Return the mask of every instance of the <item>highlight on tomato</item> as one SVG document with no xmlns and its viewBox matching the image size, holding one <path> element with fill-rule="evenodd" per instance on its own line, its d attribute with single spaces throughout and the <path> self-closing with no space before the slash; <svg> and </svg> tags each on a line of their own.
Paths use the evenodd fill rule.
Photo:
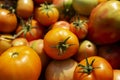
<svg viewBox="0 0 120 80">
<path fill-rule="evenodd" d="M 91 56 L 93 57 L 89 57 L 79 62 L 74 72 L 74 80 L 113 80 L 113 70 L 111 66 L 108 61 L 101 57 L 97 56 Z"/>
<path fill-rule="evenodd" d="M 3 53 L 2 54 L 0 57 L 0 80 L 38 80 L 39 77 L 41 73 L 42 68 L 41 61 L 41 60 L 37 53 L 31 48 L 27 46 L 16 46 L 12 47 L 8 49 Z"/>
<path fill-rule="evenodd" d="M 79 46 L 79 41 L 76 35 L 70 31 L 66 29 L 62 28 L 54 28 L 56 29 L 52 29 L 48 31 L 44 37 L 44 49 L 47 55 L 54 59 L 61 60 L 69 58 L 75 54 L 78 50 Z"/>
</svg>

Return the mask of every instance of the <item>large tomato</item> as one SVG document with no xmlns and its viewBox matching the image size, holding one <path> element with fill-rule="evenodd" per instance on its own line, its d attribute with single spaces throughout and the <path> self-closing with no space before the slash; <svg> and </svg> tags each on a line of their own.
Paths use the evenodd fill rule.
<svg viewBox="0 0 120 80">
<path fill-rule="evenodd" d="M 18 0 L 17 3 L 16 12 L 17 16 L 24 18 L 28 18 L 28 17 L 32 16 L 34 8 L 34 5 L 33 0 Z"/>
<path fill-rule="evenodd" d="M 36 39 L 43 38 L 44 30 L 42 26 L 41 26 L 37 20 L 33 19 L 23 22 L 22 20 L 22 24 L 19 24 L 17 30 L 16 28 L 16 33 L 15 38 L 18 37 L 23 37 L 27 39 L 29 41 L 35 40 Z"/>
<path fill-rule="evenodd" d="M 41 66 L 41 61 L 39 57 L 35 51 L 29 47 L 25 46 L 14 46 L 16 47 L 12 47 L 5 51 L 0 57 L 0 80 L 38 80 L 39 75 L 40 77 L 41 72 L 42 64 Z"/>
<path fill-rule="evenodd" d="M 79 42 L 77 36 L 70 31 L 66 29 L 62 28 L 56 28 L 54 29 L 53 29 L 47 32 L 44 38 L 44 49 L 47 55 L 54 59 L 61 60 L 69 58 L 74 55 L 77 51 L 79 47 Z"/>
<path fill-rule="evenodd" d="M 68 59 L 64 60 L 60 61 L 62 60 L 55 60 L 51 61 L 47 67 L 45 72 L 45 76 L 46 80 L 74 80 L 73 77 L 74 72 L 76 65 L 77 67 L 77 62 L 75 60 L 71 59 Z"/>
<path fill-rule="evenodd" d="M 17 18 L 15 14 L 6 9 L 0 8 L 0 33 L 10 33 L 14 31 L 16 29 L 17 25 Z"/>
<path fill-rule="evenodd" d="M 80 62 L 76 68 L 74 72 L 74 80 L 113 80 L 113 70 L 111 66 L 104 58 L 96 56 L 91 56 L 93 57 L 90 57 L 81 61 Z"/>
<path fill-rule="evenodd" d="M 120 40 L 120 16 L 119 18 L 120 12 L 119 14 L 120 6 L 120 2 L 116 0 L 110 0 L 112 1 L 108 1 L 100 4 L 95 8 L 93 10 L 91 13 L 89 21 L 88 36 L 89 39 L 97 44 L 101 45 L 104 44 L 110 44 L 116 42 Z"/>
<path fill-rule="evenodd" d="M 73 7 L 77 13 L 82 14 L 80 15 L 85 15 L 89 16 L 91 12 L 98 4 L 102 2 L 106 1 L 108 0 L 73 0 Z"/>
<path fill-rule="evenodd" d="M 56 9 L 53 5 L 49 4 L 41 4 L 41 6 L 35 8 L 34 16 L 35 14 L 35 19 L 39 21 L 39 23 L 40 23 L 45 26 L 49 26 L 57 21 L 59 17 L 59 13 L 57 9 L 57 7 Z"/>
<path fill-rule="evenodd" d="M 111 65 L 114 69 L 116 69 L 120 68 L 120 61 L 119 63 L 120 59 L 119 57 L 120 55 L 120 43 L 119 45 L 117 44 L 110 44 L 112 45 L 108 45 L 100 46 L 98 49 L 98 55 L 106 59 Z"/>
</svg>

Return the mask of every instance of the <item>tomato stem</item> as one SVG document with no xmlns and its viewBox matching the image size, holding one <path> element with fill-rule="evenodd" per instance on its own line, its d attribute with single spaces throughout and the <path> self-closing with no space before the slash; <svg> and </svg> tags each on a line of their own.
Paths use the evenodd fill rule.
<svg viewBox="0 0 120 80">
<path fill-rule="evenodd" d="M 14 52 L 12 55 L 13 58 L 16 58 L 17 57 L 19 53 L 18 52 Z"/>
<path fill-rule="evenodd" d="M 64 54 L 64 53 L 67 49 L 69 47 L 75 44 L 68 44 L 66 43 L 70 37 L 67 38 L 63 41 L 59 42 L 58 45 L 54 46 L 51 47 L 53 48 L 57 48 L 59 51 L 58 55 L 60 55 Z"/>
</svg>

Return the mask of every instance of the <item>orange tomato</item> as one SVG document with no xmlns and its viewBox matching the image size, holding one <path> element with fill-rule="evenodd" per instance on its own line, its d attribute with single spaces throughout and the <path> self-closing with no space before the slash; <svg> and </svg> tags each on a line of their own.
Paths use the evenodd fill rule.
<svg viewBox="0 0 120 80">
<path fill-rule="evenodd" d="M 79 62 L 79 63 L 75 70 L 74 75 L 74 80 L 113 80 L 113 70 L 111 66 L 104 58 L 97 56 L 94 56 L 90 57 Z"/>
<path fill-rule="evenodd" d="M 39 76 L 40 76 L 42 67 L 40 58 L 39 57 L 35 51 L 29 47 L 25 46 L 14 46 L 16 47 L 12 47 L 5 51 L 0 57 L 0 80 L 38 80 Z"/>
<path fill-rule="evenodd" d="M 120 80 L 120 70 L 118 69 L 114 69 L 113 72 L 114 72 L 114 76 L 113 80 Z"/>
<path fill-rule="evenodd" d="M 50 29 L 52 30 L 48 31 L 44 37 L 44 49 L 47 55 L 54 59 L 61 60 L 69 58 L 74 55 L 77 51 L 79 47 L 79 41 L 77 37 L 77 36 L 70 31 L 66 29 L 62 28 L 56 28 L 54 29 Z"/>
<path fill-rule="evenodd" d="M 34 16 L 35 14 L 35 19 L 38 20 L 41 24 L 45 26 L 49 26 L 57 21 L 59 17 L 59 11 L 56 9 L 58 8 L 56 8 L 52 5 L 45 4 L 41 4 L 41 6 L 40 7 L 36 7 L 35 9 Z"/>
</svg>

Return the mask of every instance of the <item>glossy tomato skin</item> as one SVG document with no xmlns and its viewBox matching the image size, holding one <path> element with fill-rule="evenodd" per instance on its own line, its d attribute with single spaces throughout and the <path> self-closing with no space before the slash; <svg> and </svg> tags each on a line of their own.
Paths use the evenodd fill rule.
<svg viewBox="0 0 120 80">
<path fill-rule="evenodd" d="M 92 67 L 95 68 L 95 69 L 90 72 L 90 74 L 79 72 L 80 71 L 84 71 L 82 70 L 84 69 L 79 66 L 76 67 L 74 74 L 74 80 L 113 80 L 113 70 L 110 64 L 103 58 L 97 56 L 94 56 L 87 58 L 89 63 L 91 63 L 94 58 L 95 60 L 93 63 Z M 81 63 L 78 64 L 81 64 L 85 66 L 86 64 L 86 60 L 85 59 L 79 62 Z"/>
<path fill-rule="evenodd" d="M 53 29 L 47 32 L 44 38 L 44 49 L 47 55 L 54 59 L 61 60 L 69 58 L 74 55 L 77 51 L 79 46 L 79 42 L 77 36 L 75 35 L 70 31 L 66 29 L 62 28 L 57 28 Z M 67 39 L 67 41 L 65 42 L 66 43 L 61 45 L 60 43 L 61 43 L 66 40 Z M 63 49 L 63 50 L 61 53 L 60 50 Z M 59 47 L 56 46 L 60 45 L 59 46 Z M 66 47 L 67 44 L 68 47 Z M 72 46 L 69 46 L 70 45 Z"/>
<path fill-rule="evenodd" d="M 30 18 L 28 17 L 32 16 L 34 8 L 34 5 L 33 0 L 18 0 L 17 2 L 16 13 L 18 17 L 26 18 Z"/>
<path fill-rule="evenodd" d="M 119 69 L 115 69 L 113 70 L 114 76 L 113 80 L 120 80 L 120 70 Z"/>
<path fill-rule="evenodd" d="M 0 76 L 0 80 L 37 80 L 41 72 L 41 61 L 39 57 L 35 51 L 29 47 L 25 46 L 14 46 L 16 47 L 12 47 L 5 51 L 0 57 L 0 73 L 1 71 Z"/>
<path fill-rule="evenodd" d="M 10 33 L 14 31 L 16 29 L 17 25 L 17 18 L 15 14 L 10 12 L 9 10 L 0 8 L 0 33 Z"/>
<path fill-rule="evenodd" d="M 120 18 L 117 16 L 120 15 L 119 10 L 120 6 L 120 2 L 115 0 L 111 0 L 113 1 L 109 1 L 102 3 L 95 8 L 93 10 L 91 13 L 89 21 L 88 36 L 89 39 L 99 45 L 107 44 L 111 44 L 116 42 L 120 40 L 120 36 L 119 38 L 120 32 L 120 25 L 119 27 L 120 23 Z M 114 5 L 116 6 L 113 6 Z"/>
<path fill-rule="evenodd" d="M 59 16 L 59 11 L 57 10 L 58 9 L 53 6 L 54 5 L 49 4 L 51 5 L 47 4 L 43 4 L 40 6 L 35 8 L 35 13 L 34 11 L 35 17 L 35 18 L 38 22 L 44 26 L 49 26 L 53 24 L 58 20 Z"/>
<path fill-rule="evenodd" d="M 28 26 L 29 29 L 27 30 L 27 27 L 26 30 L 27 32 L 25 33 L 25 31 L 22 34 L 19 35 L 19 37 L 23 37 L 23 38 L 26 38 L 28 41 L 31 41 L 36 39 L 43 38 L 43 34 L 44 34 L 44 28 L 39 23 L 37 20 L 33 19 L 31 20 L 31 23 L 30 23 L 31 26 Z M 20 24 L 20 25 L 18 25 L 18 28 L 16 29 L 16 35 L 19 34 L 19 32 L 23 30 L 23 27 L 26 27 Z M 24 33 L 25 33 L 25 34 Z"/>
</svg>

